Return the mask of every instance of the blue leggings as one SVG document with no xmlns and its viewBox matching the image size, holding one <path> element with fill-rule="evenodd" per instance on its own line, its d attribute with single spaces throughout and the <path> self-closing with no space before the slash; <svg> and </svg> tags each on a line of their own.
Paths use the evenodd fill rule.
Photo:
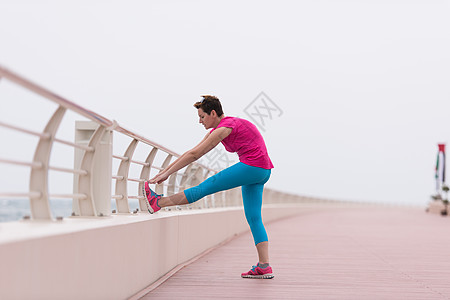
<svg viewBox="0 0 450 300">
<path fill-rule="evenodd" d="M 215 175 L 210 177 L 197 186 L 185 190 L 184 192 L 189 203 L 192 203 L 206 196 L 217 192 L 234 188 L 242 185 L 242 191 L 244 210 L 246 218 L 254 238 L 255 245 L 268 240 L 267 234 L 263 224 L 261 215 L 262 199 L 264 184 L 270 179 L 271 170 L 247 165 L 241 162 L 219 172 Z"/>
</svg>

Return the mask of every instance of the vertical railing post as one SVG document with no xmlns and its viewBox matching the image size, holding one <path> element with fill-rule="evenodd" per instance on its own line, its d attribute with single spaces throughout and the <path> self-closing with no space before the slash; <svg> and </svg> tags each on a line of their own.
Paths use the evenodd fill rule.
<svg viewBox="0 0 450 300">
<path fill-rule="evenodd" d="M 185 190 L 187 187 L 188 181 L 190 177 L 192 166 L 193 168 L 193 164 L 191 164 L 187 166 L 184 172 L 180 181 L 179 187 L 179 191 Z"/>
<path fill-rule="evenodd" d="M 113 132 L 91 121 L 77 121 L 75 124 L 75 143 L 79 145 L 92 147 L 94 150 L 90 152 L 76 148 L 74 156 L 74 168 L 86 170 L 88 175 L 75 175 L 73 184 L 74 194 L 84 194 L 88 197 L 84 199 L 73 199 L 73 211 L 75 215 L 82 216 L 106 216 L 111 214 L 111 184 L 112 162 L 112 148 Z"/>
<path fill-rule="evenodd" d="M 178 192 L 180 192 L 192 186 L 191 181 L 193 180 L 191 180 L 195 172 L 195 168 L 194 164 L 189 164 L 184 171 L 180 181 Z M 192 207 L 198 206 L 198 204 L 194 204 Z"/>
<path fill-rule="evenodd" d="M 33 160 L 33 163 L 37 163 L 43 166 L 40 168 L 32 168 L 30 175 L 30 193 L 37 192 L 39 193 L 39 197 L 34 198 L 30 198 L 30 204 L 31 214 L 33 219 L 52 219 L 49 202 L 48 189 L 48 177 L 49 163 L 54 137 L 55 136 L 66 110 L 63 106 L 59 106 L 47 124 L 43 132 L 46 136 L 41 137 L 36 148 Z"/>
<path fill-rule="evenodd" d="M 132 158 L 135 150 L 138 143 L 138 139 L 133 139 L 126 151 L 124 155 L 128 160 L 122 160 L 119 166 L 117 175 L 124 179 L 116 180 L 115 194 L 124 196 L 120 199 L 116 199 L 117 212 L 122 213 L 128 213 L 130 212 L 128 200 L 128 183 L 129 171 L 131 163 Z"/>
<path fill-rule="evenodd" d="M 158 151 L 158 148 L 154 147 L 153 147 L 151 151 L 144 162 L 147 164 L 142 167 L 141 173 L 139 178 L 141 179 L 148 180 L 150 176 L 151 167 L 153 163 L 155 157 Z M 147 211 L 147 203 L 146 205 L 147 199 L 145 198 L 139 198 L 139 206 L 141 211 Z M 138 195 L 144 196 L 142 193 L 144 182 L 140 182 L 138 186 Z"/>
<path fill-rule="evenodd" d="M 176 189 L 177 183 L 176 185 L 178 175 L 176 171 L 175 173 L 171 174 L 168 180 L 167 195 L 168 196 L 170 196 L 176 193 Z"/>
<path fill-rule="evenodd" d="M 161 166 L 162 169 L 164 170 L 170 163 L 173 156 L 171 155 L 173 154 L 168 154 L 163 163 Z M 155 188 L 155 192 L 158 194 L 164 194 L 164 184 L 157 184 Z"/>
</svg>

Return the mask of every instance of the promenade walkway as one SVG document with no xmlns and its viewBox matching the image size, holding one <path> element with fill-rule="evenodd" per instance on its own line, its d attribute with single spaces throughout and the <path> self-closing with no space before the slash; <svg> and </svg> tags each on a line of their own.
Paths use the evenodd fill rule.
<svg viewBox="0 0 450 300">
<path fill-rule="evenodd" d="M 276 277 L 272 280 L 241 279 L 240 273 L 247 270 L 257 261 L 250 233 L 246 233 L 235 238 L 198 259 L 180 270 L 141 299 L 342 299 L 450 299 L 450 218 L 428 213 L 421 209 L 359 206 L 360 207 L 331 207 L 306 212 L 297 216 L 267 224 L 267 229 L 271 243 L 271 263 Z"/>
</svg>

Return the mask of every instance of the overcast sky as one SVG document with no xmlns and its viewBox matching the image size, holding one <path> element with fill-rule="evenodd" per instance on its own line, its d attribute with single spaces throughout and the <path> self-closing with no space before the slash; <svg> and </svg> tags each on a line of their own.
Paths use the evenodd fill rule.
<svg viewBox="0 0 450 300">
<path fill-rule="evenodd" d="M 438 142 L 449 142 L 450 135 L 450 1 L 421 0 L 287 1 L 46 1 L 0 0 L 0 64 L 71 100 L 180 153 L 196 145 L 206 132 L 198 123 L 197 112 L 191 105 L 203 94 L 213 94 L 221 99 L 226 115 L 251 119 L 249 112 L 260 106 L 257 97 L 262 91 L 272 101 L 273 119 L 266 118 L 262 131 L 275 167 L 267 187 L 289 192 L 327 198 L 425 205 L 434 191 L 434 168 Z M 3 80 L 0 84 L 0 119 L 33 126 L 30 120 L 51 114 L 45 99 L 24 104 Z M 2 191 L 16 185 L 2 175 Z M 12 117 L 18 110 L 23 120 Z M 20 147 L 22 140 L 15 139 L 13 143 Z"/>
</svg>

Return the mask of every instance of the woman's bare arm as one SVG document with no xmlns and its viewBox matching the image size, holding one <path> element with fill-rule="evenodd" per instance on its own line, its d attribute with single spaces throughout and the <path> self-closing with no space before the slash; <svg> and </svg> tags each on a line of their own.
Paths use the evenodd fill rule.
<svg viewBox="0 0 450 300">
<path fill-rule="evenodd" d="M 198 145 L 195 147 L 197 147 L 207 139 L 211 133 L 209 132 L 208 132 Z M 170 164 L 170 165 L 166 167 L 166 169 L 170 169 L 174 164 L 176 161 L 175 159 L 175 161 Z M 177 158 L 180 159 L 188 153 L 186 152 L 179 157 Z"/>
<path fill-rule="evenodd" d="M 221 142 L 225 138 L 231 133 L 232 129 L 225 127 L 221 127 L 206 136 L 197 146 L 186 152 L 165 169 L 157 175 L 150 180 L 150 183 L 160 183 L 166 180 L 170 175 L 174 173 L 200 158 L 211 150 Z"/>
</svg>

